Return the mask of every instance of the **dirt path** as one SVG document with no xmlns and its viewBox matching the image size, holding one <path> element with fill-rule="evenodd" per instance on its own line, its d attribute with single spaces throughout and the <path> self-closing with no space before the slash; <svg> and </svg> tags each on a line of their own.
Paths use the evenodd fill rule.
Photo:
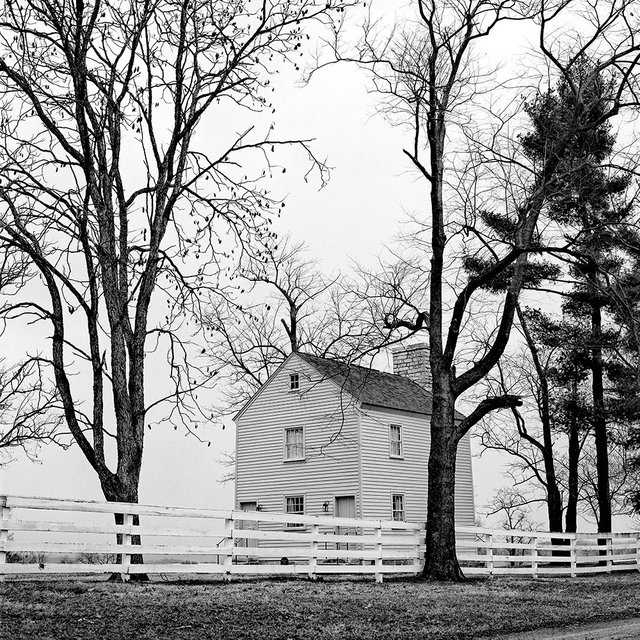
<svg viewBox="0 0 640 640">
<path fill-rule="evenodd" d="M 501 636 L 497 637 L 496 640 L 635 640 L 640 638 L 640 618 L 624 620 L 593 624 L 578 627 L 559 629 L 539 629 L 535 631 Z"/>
</svg>

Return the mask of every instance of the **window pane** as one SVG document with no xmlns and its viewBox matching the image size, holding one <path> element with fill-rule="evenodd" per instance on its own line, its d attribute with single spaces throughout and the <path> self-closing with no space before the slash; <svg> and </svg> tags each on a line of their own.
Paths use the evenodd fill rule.
<svg viewBox="0 0 640 640">
<path fill-rule="evenodd" d="M 294 496 L 286 498 L 286 509 L 287 513 L 302 514 L 304 513 L 304 496 Z"/>
<path fill-rule="evenodd" d="M 291 428 L 285 430 L 285 459 L 291 459 L 302 458 L 304 457 L 303 438 L 303 428 Z"/>
<path fill-rule="evenodd" d="M 304 496 L 291 496 L 286 498 L 286 513 L 291 514 L 304 514 Z M 287 527 L 302 527 L 305 526 L 301 523 L 287 523 Z"/>
<path fill-rule="evenodd" d="M 404 504 L 404 496 L 401 494 L 392 494 L 392 519 L 395 521 L 405 521 Z"/>
<path fill-rule="evenodd" d="M 299 388 L 299 374 L 295 373 L 297 374 L 290 374 L 289 379 L 290 377 L 290 389 L 293 390 L 298 390 Z"/>
<path fill-rule="evenodd" d="M 390 425 L 389 437 L 390 439 L 390 455 L 396 457 L 402 457 L 402 453 L 401 426 L 397 425 Z"/>
</svg>

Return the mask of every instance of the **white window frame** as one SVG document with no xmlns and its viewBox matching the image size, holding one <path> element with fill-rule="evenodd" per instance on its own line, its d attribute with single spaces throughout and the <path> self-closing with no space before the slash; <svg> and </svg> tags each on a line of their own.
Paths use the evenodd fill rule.
<svg viewBox="0 0 640 640">
<path fill-rule="evenodd" d="M 297 427 L 285 427 L 283 431 L 283 462 L 301 461 L 305 460 L 305 431 L 304 427 L 295 426 Z M 302 435 L 301 440 L 301 456 L 289 456 L 289 446 L 297 446 L 297 443 L 290 445 L 287 440 L 287 432 L 300 430 Z"/>
<path fill-rule="evenodd" d="M 391 518 L 393 521 L 404 522 L 406 521 L 406 508 L 405 493 L 391 493 Z M 402 502 L 402 510 L 397 510 L 394 503 L 396 496 L 400 498 Z M 396 514 L 401 514 L 401 518 L 396 517 Z"/>
<path fill-rule="evenodd" d="M 297 371 L 289 374 L 289 390 L 292 392 L 300 392 L 300 375 Z"/>
<path fill-rule="evenodd" d="M 389 457 L 396 459 L 404 459 L 403 434 L 403 429 L 401 425 L 393 423 L 389 424 Z M 395 441 L 392 436 L 394 429 L 398 429 L 399 439 Z M 396 444 L 400 445 L 398 446 L 399 452 L 394 451 L 394 445 Z"/>
<path fill-rule="evenodd" d="M 289 514 L 304 515 L 306 506 L 306 494 L 295 494 L 293 495 L 284 495 L 284 513 Z M 289 505 L 289 500 L 298 500 L 298 499 L 302 501 L 302 511 L 289 511 L 288 507 Z M 295 523 L 287 522 L 285 528 L 294 528 L 298 529 L 305 526 L 303 523 Z"/>
</svg>

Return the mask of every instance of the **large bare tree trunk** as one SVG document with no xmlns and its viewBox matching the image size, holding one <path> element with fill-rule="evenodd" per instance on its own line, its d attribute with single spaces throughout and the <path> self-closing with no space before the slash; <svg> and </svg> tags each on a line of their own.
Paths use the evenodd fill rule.
<svg viewBox="0 0 640 640">
<path fill-rule="evenodd" d="M 139 464 L 131 474 L 121 478 L 116 482 L 106 479 L 102 484 L 102 490 L 108 502 L 122 502 L 138 504 L 138 490 L 140 470 Z M 146 581 L 149 579 L 147 574 L 130 574 L 130 580 L 136 582 Z M 144 564 L 144 560 L 142 554 L 131 554 L 131 564 Z M 121 525 L 125 523 L 124 513 L 115 513 L 114 517 L 116 525 Z M 138 534 L 131 537 L 131 545 L 141 545 L 141 538 Z M 114 572 L 109 578 L 110 581 L 121 581 L 121 574 Z M 139 526 L 140 520 L 138 515 L 133 515 L 133 526 Z M 116 534 L 116 538 L 117 544 L 122 544 L 123 540 L 122 534 Z M 122 556 L 119 554 L 116 562 L 121 563 Z"/>
<path fill-rule="evenodd" d="M 454 398 L 446 375 L 441 374 L 437 381 L 435 375 L 433 381 L 434 391 L 431 424 L 431 438 L 428 469 L 428 478 L 426 559 L 423 574 L 427 579 L 448 580 L 459 580 L 463 578 L 456 555 L 455 536 L 455 481 L 456 459 L 458 440 L 453 436 L 455 432 L 454 415 Z"/>
<path fill-rule="evenodd" d="M 128 473 L 120 474 L 117 478 L 112 475 L 108 477 L 100 478 L 103 493 L 108 502 L 128 502 L 134 504 L 138 504 L 138 487 L 140 480 L 140 471 L 142 459 L 141 457 Z M 130 575 L 130 580 L 134 582 L 142 582 L 149 579 L 148 575 L 135 573 Z M 144 560 L 141 554 L 136 553 L 131 556 L 131 564 L 144 564 Z M 115 524 L 125 524 L 124 513 L 114 513 Z M 131 545 L 141 545 L 140 535 L 132 535 L 131 540 Z M 110 581 L 120 581 L 121 575 L 114 571 L 109 578 Z M 139 515 L 133 515 L 133 526 L 140 526 L 140 519 Z M 118 533 L 115 538 L 118 545 L 123 543 L 122 534 Z M 117 561 L 121 563 L 121 556 L 118 555 Z"/>
</svg>

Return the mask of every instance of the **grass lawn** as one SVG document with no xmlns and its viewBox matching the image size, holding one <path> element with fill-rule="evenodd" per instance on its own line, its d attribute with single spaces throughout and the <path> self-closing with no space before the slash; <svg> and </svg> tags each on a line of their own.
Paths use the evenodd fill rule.
<svg viewBox="0 0 640 640">
<path fill-rule="evenodd" d="M 519 631 L 640 616 L 640 573 L 578 578 L 471 580 L 463 584 L 433 584 L 416 581 L 388 581 L 382 584 L 361 580 L 330 580 L 315 583 L 301 580 L 235 580 L 228 584 L 218 581 L 165 582 L 155 581 L 143 584 L 123 584 L 89 581 L 8 581 L 0 584 L 0 636 L 1 640 L 80 639 L 165 639 L 185 640 L 220 639 L 315 639 L 365 640 L 381 638 L 438 639 L 489 637 Z"/>
</svg>

